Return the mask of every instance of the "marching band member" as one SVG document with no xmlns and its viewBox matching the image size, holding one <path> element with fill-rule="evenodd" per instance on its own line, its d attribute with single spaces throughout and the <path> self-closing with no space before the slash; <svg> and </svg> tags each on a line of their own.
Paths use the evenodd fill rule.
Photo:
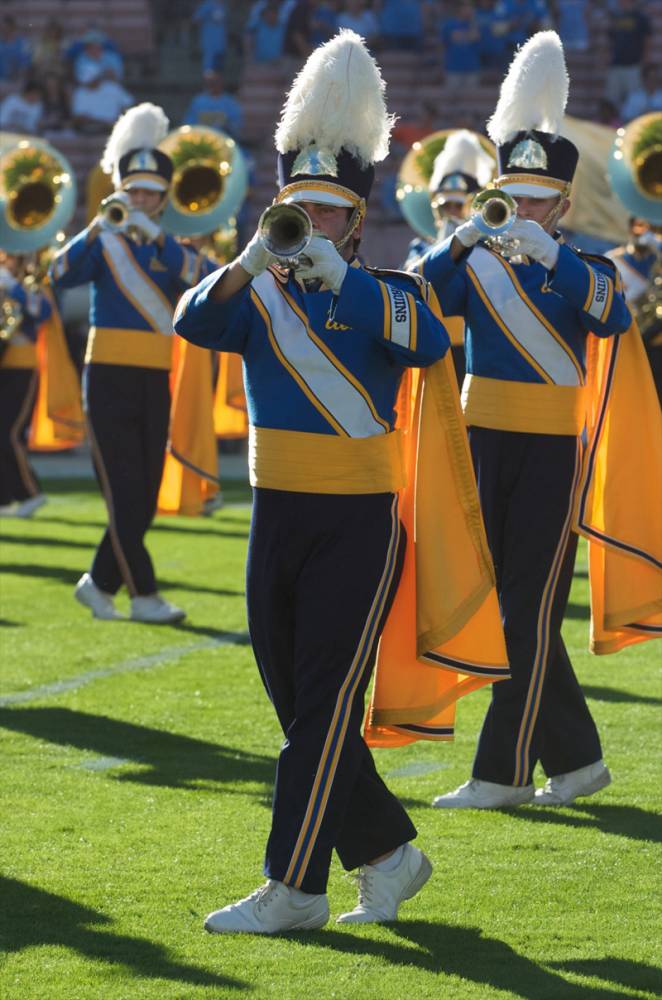
<svg viewBox="0 0 662 1000">
<path fill-rule="evenodd" d="M 480 736 L 471 779 L 455 791 L 434 799 L 438 808 L 501 808 L 523 804 L 560 805 L 610 784 L 597 730 L 569 659 L 560 632 L 572 575 L 577 539 L 572 529 L 573 506 L 582 467 L 582 434 L 586 417 L 586 345 L 588 332 L 606 339 L 628 330 L 631 320 L 613 264 L 606 259 L 582 254 L 563 243 L 555 227 L 569 207 L 569 193 L 578 155 L 576 147 L 558 133 L 567 98 L 568 80 L 560 38 L 552 31 L 534 35 L 518 52 L 503 83 L 497 110 L 488 124 L 488 134 L 497 145 L 499 170 L 496 186 L 516 199 L 516 219 L 506 236 L 515 255 L 509 259 L 483 240 L 483 233 L 473 218 L 459 226 L 452 237 L 426 254 L 418 270 L 431 282 L 445 313 L 465 316 L 467 367 L 462 396 L 486 529 L 495 567 L 512 679 L 496 685 Z M 533 770 L 539 760 L 549 780 L 534 795 Z"/>
<path fill-rule="evenodd" d="M 163 232 L 159 220 L 167 199 L 173 168 L 171 159 L 156 146 L 168 133 L 168 121 L 162 109 L 148 103 L 131 108 L 116 122 L 104 154 L 104 167 L 112 173 L 116 193 L 87 228 L 71 240 L 56 257 L 50 271 L 55 285 L 65 288 L 91 282 L 90 326 L 83 381 L 85 413 L 97 474 L 108 509 L 109 523 L 96 552 L 91 569 L 80 578 L 74 597 L 100 619 L 122 618 L 112 599 L 124 583 L 131 597 L 131 620 L 167 624 L 183 619 L 186 613 L 163 598 L 157 590 L 153 564 L 143 539 L 155 513 L 167 439 L 170 407 L 169 373 L 172 351 L 172 312 L 182 289 L 194 284 L 208 268 L 204 259 Z"/>
<path fill-rule="evenodd" d="M 40 289 L 23 284 L 26 274 L 26 257 L 0 251 L 0 326 L 2 350 L 0 357 L 0 516 L 28 518 L 48 500 L 42 492 L 35 472 L 29 460 L 25 442 L 35 403 L 38 380 L 38 372 L 36 342 L 39 326 L 51 316 L 51 304 Z"/>
<path fill-rule="evenodd" d="M 403 540 L 398 517 L 397 492 L 403 480 L 393 412 L 400 379 L 408 366 L 427 366 L 444 355 L 448 347 L 447 333 L 425 304 L 426 286 L 416 275 L 364 270 L 356 256 L 376 160 L 386 157 L 391 121 L 385 110 L 380 72 L 358 36 L 345 30 L 313 53 L 292 86 L 277 133 L 279 206 L 300 205 L 316 229 L 295 269 L 278 265 L 258 232 L 237 258 L 182 297 L 175 319 L 175 331 L 193 343 L 243 355 L 250 422 L 250 460 L 254 499 L 248 561 L 247 596 L 250 633 L 260 672 L 286 737 L 278 762 L 271 832 L 266 851 L 267 884 L 249 896 L 206 917 L 208 931 L 265 933 L 322 927 L 329 917 L 326 887 L 333 848 L 347 869 L 360 867 L 360 905 L 338 920 L 353 923 L 396 919 L 399 904 L 419 891 L 432 871 L 427 857 L 410 843 L 417 833 L 407 813 L 381 780 L 361 734 L 364 694 L 374 663 L 377 641 L 400 571 Z"/>
</svg>

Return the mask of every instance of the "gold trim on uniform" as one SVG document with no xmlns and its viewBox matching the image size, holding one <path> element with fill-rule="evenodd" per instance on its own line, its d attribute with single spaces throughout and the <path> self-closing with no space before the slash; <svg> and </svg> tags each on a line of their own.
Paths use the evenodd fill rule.
<svg viewBox="0 0 662 1000">
<path fill-rule="evenodd" d="M 36 368 L 38 363 L 36 345 L 32 343 L 26 343 L 18 344 L 10 343 L 2 356 L 0 363 L 1 369 L 32 369 Z"/>
<path fill-rule="evenodd" d="M 318 192 L 335 195 L 340 195 L 348 200 L 351 204 L 365 212 L 366 204 L 364 199 L 349 189 L 339 184 L 317 180 L 303 180 L 290 183 L 280 190 L 276 196 L 275 201 L 279 203 L 292 194 L 299 191 L 305 191 Z"/>
<path fill-rule="evenodd" d="M 85 357 L 85 363 L 114 364 L 164 370 L 171 370 L 173 338 L 167 335 L 139 330 L 101 327 L 92 326 L 89 332 Z"/>
<path fill-rule="evenodd" d="M 363 438 L 350 438 L 332 435 L 283 430 L 251 426 L 249 430 L 249 469 L 251 486 L 296 492 L 331 494 L 359 494 L 397 492 L 406 482 L 399 431 Z"/>
<path fill-rule="evenodd" d="M 467 374 L 463 382 L 461 398 L 466 424 L 500 430 L 544 434 L 577 436 L 582 432 L 586 417 L 586 388 L 582 387 L 510 381 Z"/>
<path fill-rule="evenodd" d="M 492 182 L 493 186 L 499 188 L 502 184 L 523 183 L 547 187 L 551 187 L 559 191 L 563 196 L 568 196 L 571 189 L 571 184 L 565 181 L 551 177 L 522 173 L 520 174 L 503 174 Z"/>
</svg>

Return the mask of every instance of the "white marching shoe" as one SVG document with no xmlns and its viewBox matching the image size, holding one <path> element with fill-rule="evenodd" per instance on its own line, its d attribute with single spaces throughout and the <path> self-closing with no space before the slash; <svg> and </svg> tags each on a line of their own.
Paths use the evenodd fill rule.
<svg viewBox="0 0 662 1000">
<path fill-rule="evenodd" d="M 48 499 L 46 495 L 42 494 L 38 494 L 21 501 L 15 501 L 9 504 L 0 507 L 0 516 L 16 518 L 28 518 L 32 516 L 34 512 L 47 503 Z"/>
<path fill-rule="evenodd" d="M 432 874 L 432 864 L 424 853 L 409 843 L 400 848 L 402 855 L 400 862 L 393 870 L 382 870 L 372 865 L 361 866 L 358 871 L 359 901 L 355 909 L 337 917 L 337 923 L 379 923 L 392 921 L 397 918 L 399 904 L 417 894 Z"/>
<path fill-rule="evenodd" d="M 131 599 L 131 620 L 147 623 L 160 624 L 177 623 L 186 617 L 186 612 L 163 598 L 158 592 L 153 594 L 136 596 Z"/>
<path fill-rule="evenodd" d="M 308 894 L 275 880 L 271 880 L 242 900 L 209 914 L 203 926 L 209 933 L 241 933 L 272 934 L 298 930 L 313 930 L 323 927 L 329 918 L 328 896 Z"/>
<path fill-rule="evenodd" d="M 453 791 L 436 797 L 431 804 L 436 808 L 462 808 L 489 809 L 510 808 L 529 803 L 534 799 L 534 788 L 533 784 L 521 787 L 500 784 L 472 778 Z"/>
<path fill-rule="evenodd" d="M 92 611 L 93 617 L 105 620 L 120 620 L 125 618 L 115 607 L 112 595 L 102 591 L 97 587 L 89 573 L 85 573 L 77 583 L 74 593 L 75 599 Z"/>
<path fill-rule="evenodd" d="M 548 778 L 543 788 L 536 790 L 533 804 L 541 806 L 560 806 L 569 804 L 579 797 L 589 796 L 611 784 L 611 774 L 602 759 L 592 764 L 568 773 Z"/>
</svg>

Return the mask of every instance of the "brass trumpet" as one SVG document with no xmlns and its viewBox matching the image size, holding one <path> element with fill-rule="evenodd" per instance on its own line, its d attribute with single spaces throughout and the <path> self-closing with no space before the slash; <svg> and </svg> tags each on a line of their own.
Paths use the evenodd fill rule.
<svg viewBox="0 0 662 1000">
<path fill-rule="evenodd" d="M 475 196 L 471 204 L 470 217 L 476 226 L 486 237 L 486 241 L 491 248 L 505 255 L 510 255 L 516 252 L 518 241 L 507 236 L 517 217 L 517 203 L 508 193 L 497 188 L 486 188 Z"/>
<path fill-rule="evenodd" d="M 131 211 L 131 205 L 129 197 L 125 192 L 119 192 L 113 193 L 102 200 L 99 207 L 99 214 L 104 220 L 107 227 L 118 232 L 123 231 L 127 226 L 128 218 Z"/>
<path fill-rule="evenodd" d="M 261 215 L 258 224 L 258 235 L 265 249 L 275 257 L 283 266 L 296 269 L 310 265 L 311 261 L 304 253 L 313 235 L 313 224 L 307 212 L 295 203 L 270 205 Z"/>
</svg>

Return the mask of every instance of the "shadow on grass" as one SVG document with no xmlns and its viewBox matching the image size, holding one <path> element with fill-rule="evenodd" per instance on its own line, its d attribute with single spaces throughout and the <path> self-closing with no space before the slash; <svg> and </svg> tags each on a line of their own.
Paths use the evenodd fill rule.
<svg viewBox="0 0 662 1000">
<path fill-rule="evenodd" d="M 256 795 L 260 799 L 273 784 L 275 772 L 275 758 L 249 753 L 237 749 L 99 715 L 62 708 L 38 707 L 34 708 L 0 708 L 0 727 L 59 745 L 74 747 L 103 756 L 127 759 L 139 766 L 134 770 L 123 770 L 112 775 L 114 780 L 183 789 L 194 789 L 200 780 L 221 786 L 243 782 L 263 785 Z"/>
<path fill-rule="evenodd" d="M 23 623 L 18 622 L 11 620 L 0 618 L 0 627 L 5 628 L 14 628 L 23 627 Z"/>
<path fill-rule="evenodd" d="M 248 529 L 244 530 L 231 529 L 223 527 L 219 524 L 215 526 L 206 519 L 195 519 L 194 524 L 185 526 L 172 523 L 165 523 L 161 521 L 153 523 L 149 529 L 150 533 L 174 533 L 192 536 L 207 535 L 221 539 L 225 538 L 248 539 Z M 199 525 L 197 520 L 202 520 L 203 524 Z"/>
<path fill-rule="evenodd" d="M 394 937 L 390 940 L 376 940 L 368 937 L 363 929 L 352 928 L 351 934 L 328 930 L 295 935 L 297 942 L 303 946 L 329 949 L 333 951 L 364 956 L 368 954 L 392 965 L 426 970 L 432 973 L 458 977 L 469 982 L 480 984 L 528 1000 L 623 1000 L 623 993 L 602 987 L 574 984 L 555 972 L 520 954 L 503 941 L 483 936 L 478 928 L 450 926 L 439 923 L 403 920 L 389 927 Z M 632 977 L 639 973 L 638 963 L 626 962 Z M 439 996 L 443 997 L 443 984 L 439 983 Z"/>
<path fill-rule="evenodd" d="M 582 685 L 583 693 L 589 698 L 594 700 L 622 704 L 639 704 L 655 706 L 662 705 L 662 698 L 619 690 L 607 687 Z"/>
<path fill-rule="evenodd" d="M 107 928 L 112 922 L 111 918 L 99 911 L 11 878 L 0 877 L 0 895 L 3 900 L 2 940 L 4 949 L 9 952 L 17 952 L 25 948 L 49 945 L 66 947 L 90 959 L 109 963 L 115 968 L 120 964 L 137 976 L 193 985 L 242 990 L 250 988 L 248 983 L 174 960 L 165 947 L 152 941 L 114 933 Z"/>
<path fill-rule="evenodd" d="M 634 963 L 625 959 L 608 956 L 604 958 L 594 959 L 581 959 L 562 962 L 549 962 L 550 967 L 567 971 L 580 975 L 594 977 L 632 990 L 647 991 L 656 996 L 662 996 L 662 968 L 643 963 Z"/>
<path fill-rule="evenodd" d="M 84 571 L 83 567 L 74 569 L 63 566 L 49 566 L 30 563 L 5 563 L 2 567 L 3 572 L 13 575 L 52 579 L 72 586 L 76 584 Z M 199 585 L 192 582 L 176 580 L 160 580 L 159 584 L 162 589 L 170 589 L 194 593 L 203 593 L 228 597 L 244 597 L 244 590 L 230 589 L 205 585 Z M 94 549 L 94 545 L 75 542 L 74 546 L 88 549 L 91 553 Z M 40 540 L 40 543 L 49 544 L 48 540 Z"/>
<path fill-rule="evenodd" d="M 592 828 L 606 834 L 621 836 L 632 840 L 662 843 L 662 825 L 659 814 L 633 806 L 586 804 L 576 802 L 560 811 L 556 808 L 529 807 L 524 810 L 512 809 L 509 813 L 514 819 L 537 823 L 552 824 L 580 829 Z"/>
<path fill-rule="evenodd" d="M 569 602 L 564 613 L 564 618 L 572 620 L 581 620 L 590 621 L 590 610 L 588 604 L 580 604 Z"/>
<path fill-rule="evenodd" d="M 0 543 L 11 544 L 29 547 L 34 546 L 93 549 L 93 543 L 59 537 L 36 536 L 32 535 L 13 536 L 0 534 Z"/>
</svg>

